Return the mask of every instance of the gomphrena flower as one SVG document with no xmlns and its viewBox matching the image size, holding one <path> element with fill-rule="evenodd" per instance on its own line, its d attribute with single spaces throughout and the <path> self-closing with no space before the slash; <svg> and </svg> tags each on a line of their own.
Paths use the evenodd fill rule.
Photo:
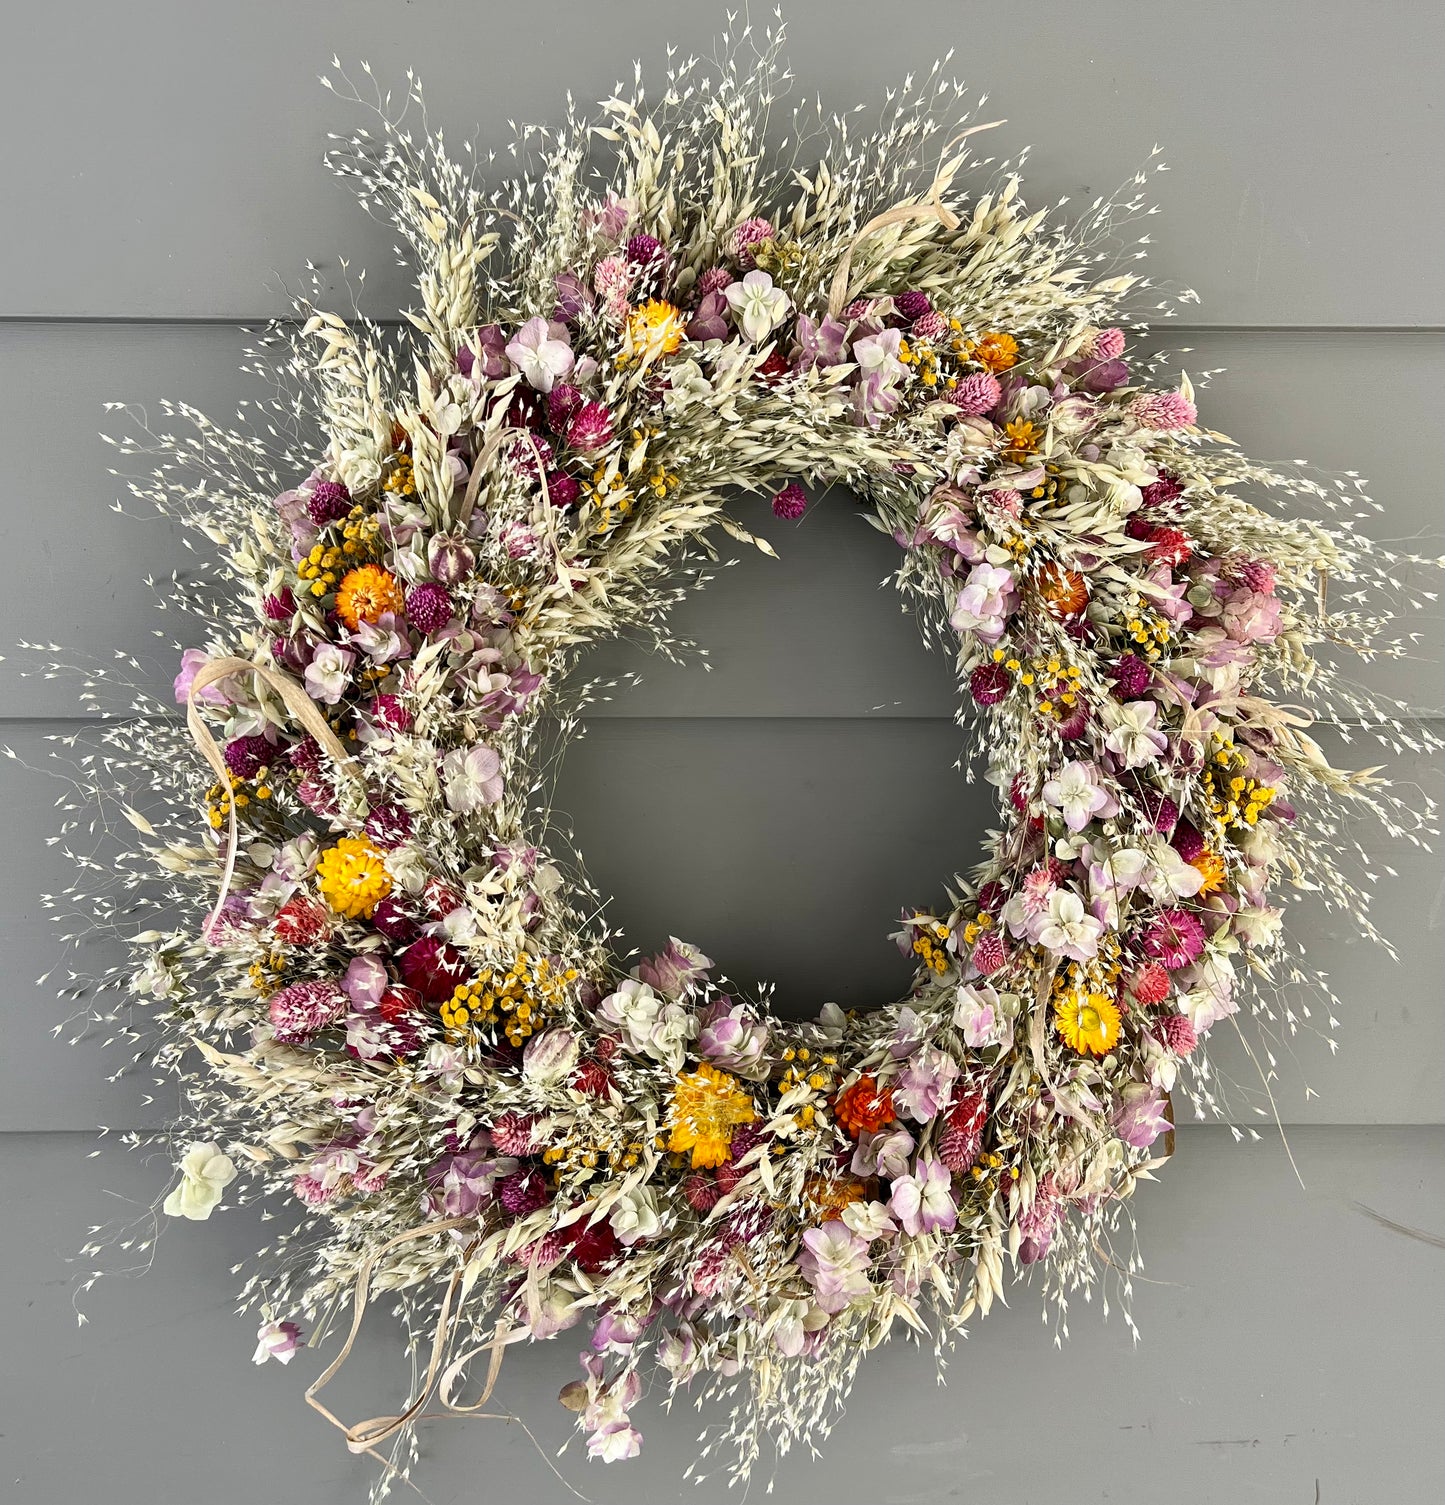
<svg viewBox="0 0 1445 1505">
<path fill-rule="evenodd" d="M 421 631 L 429 635 L 439 632 L 452 619 L 453 609 L 451 597 L 445 586 L 433 581 L 426 581 L 414 586 L 406 593 L 405 606 L 408 619 Z"/>
<path fill-rule="evenodd" d="M 324 527 L 348 516 L 352 506 L 351 494 L 345 484 L 332 480 L 324 479 L 315 483 L 306 505 L 306 511 L 312 523 L 319 527 Z"/>
<path fill-rule="evenodd" d="M 1159 1030 L 1164 1042 L 1171 1051 L 1180 1056 L 1189 1056 L 1198 1044 L 1197 1032 L 1189 1018 L 1181 1014 L 1165 1016 L 1159 1023 Z"/>
<path fill-rule="evenodd" d="M 968 374 L 959 380 L 956 386 L 942 394 L 945 400 L 967 415 L 975 416 L 990 412 L 998 405 L 1002 397 L 1002 389 L 996 377 L 988 371 Z"/>
<path fill-rule="evenodd" d="M 1193 426 L 1197 420 L 1197 411 L 1194 403 L 1177 391 L 1158 393 L 1143 393 L 1136 397 L 1131 406 L 1131 412 L 1137 422 L 1143 427 L 1159 431 L 1168 431 Z"/>
<path fill-rule="evenodd" d="M 349 571 L 340 579 L 336 594 L 336 613 L 348 627 L 355 631 L 363 623 L 375 623 L 386 613 L 400 614 L 405 604 L 401 586 L 394 575 L 377 565 L 365 564 Z"/>
<path fill-rule="evenodd" d="M 370 918 L 379 902 L 391 892 L 392 882 L 381 855 L 364 837 L 344 837 L 320 856 L 317 872 L 318 888 L 333 911 L 349 918 Z"/>
<path fill-rule="evenodd" d="M 752 217 L 738 225 L 731 238 L 731 247 L 733 254 L 746 272 L 756 268 L 754 253 L 757 246 L 776 237 L 776 231 L 770 220 L 762 217 Z"/>
<path fill-rule="evenodd" d="M 807 508 L 807 497 L 802 487 L 796 482 L 791 482 L 775 495 L 772 502 L 772 510 L 775 516 L 788 521 L 793 521 L 803 516 Z"/>
<path fill-rule="evenodd" d="M 920 291 L 906 291 L 895 295 L 894 304 L 898 312 L 903 318 L 914 322 L 933 313 L 933 306 L 927 294 Z"/>
<path fill-rule="evenodd" d="M 349 1002 L 344 992 L 335 981 L 319 980 L 291 984 L 272 995 L 268 1005 L 269 1016 L 275 1038 L 283 1043 L 303 1043 L 322 1030 L 337 1023 L 345 1014 Z"/>
</svg>

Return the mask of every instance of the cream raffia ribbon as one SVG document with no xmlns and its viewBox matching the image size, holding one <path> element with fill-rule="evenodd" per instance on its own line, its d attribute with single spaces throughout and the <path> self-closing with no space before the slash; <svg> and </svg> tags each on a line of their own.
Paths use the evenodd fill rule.
<svg viewBox="0 0 1445 1505">
<path fill-rule="evenodd" d="M 242 674 L 252 674 L 277 694 L 294 720 L 310 734 L 339 768 L 350 773 L 352 763 L 348 752 L 302 686 L 276 669 L 235 655 L 209 659 L 195 675 L 186 698 L 186 724 L 192 738 L 224 788 L 228 786 L 229 773 L 222 750 L 202 716 L 196 699 L 203 690 L 223 679 Z M 219 892 L 203 930 L 204 935 L 218 919 L 233 878 L 237 853 L 238 831 L 234 800 L 228 801 L 228 826 L 225 862 Z"/>
<path fill-rule="evenodd" d="M 319 1393 L 335 1378 L 349 1357 L 364 1321 L 374 1269 L 386 1254 L 403 1243 L 475 1224 L 471 1218 L 450 1218 L 421 1223 L 393 1237 L 365 1259 L 358 1272 L 353 1295 L 352 1325 L 338 1354 L 305 1392 L 306 1402 L 342 1432 L 350 1452 L 374 1454 L 375 1448 L 421 1417 L 441 1380 L 440 1401 L 447 1411 L 461 1415 L 476 1415 L 491 1396 L 501 1367 L 505 1346 L 513 1338 L 507 1322 L 500 1322 L 491 1341 L 471 1349 L 442 1369 L 462 1308 L 455 1300 L 464 1280 L 465 1258 L 448 1283 L 433 1333 L 431 1351 L 426 1372 L 406 1406 L 398 1414 L 380 1416 L 347 1425 L 318 1399 Z M 483 1352 L 491 1355 L 482 1394 L 467 1406 L 453 1403 L 451 1391 L 465 1365 Z"/>
<path fill-rule="evenodd" d="M 948 233 L 956 230 L 961 222 L 958 217 L 943 201 L 942 195 L 951 184 L 965 158 L 961 153 L 946 161 L 941 161 L 924 202 L 901 202 L 870 219 L 850 240 L 837 267 L 831 286 L 828 302 L 828 314 L 836 319 L 848 303 L 848 286 L 854 254 L 863 241 L 880 230 L 914 220 L 936 220 Z M 941 157 L 969 136 L 1004 124 L 1003 119 L 975 125 L 955 135 L 944 147 Z"/>
</svg>

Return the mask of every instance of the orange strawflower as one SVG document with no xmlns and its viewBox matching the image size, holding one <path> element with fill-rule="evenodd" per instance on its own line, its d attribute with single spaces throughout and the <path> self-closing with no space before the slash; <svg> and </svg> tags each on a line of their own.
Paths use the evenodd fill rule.
<svg viewBox="0 0 1445 1505">
<path fill-rule="evenodd" d="M 896 1119 L 892 1088 L 880 1088 L 877 1078 L 870 1074 L 864 1074 L 840 1092 L 833 1101 L 833 1109 L 839 1123 L 856 1139 L 866 1132 L 875 1132 Z"/>
<path fill-rule="evenodd" d="M 1020 461 L 1036 450 L 1043 438 L 1043 430 L 1039 428 L 1030 420 L 1012 420 L 1005 424 L 1005 431 L 1008 441 L 1006 453 L 1011 460 Z"/>
<path fill-rule="evenodd" d="M 354 632 L 362 622 L 374 623 L 386 612 L 400 614 L 404 608 L 404 594 L 398 581 L 391 573 L 374 564 L 365 564 L 349 571 L 342 578 L 337 590 L 336 609 L 343 622 Z"/>
<path fill-rule="evenodd" d="M 995 374 L 1013 367 L 1018 360 L 1018 343 L 1011 335 L 1001 332 L 988 332 L 970 344 L 967 353 L 991 372 Z"/>
<path fill-rule="evenodd" d="M 1193 858 L 1190 863 L 1205 879 L 1200 894 L 1210 894 L 1218 891 L 1223 887 L 1226 876 L 1226 865 L 1221 855 L 1206 847 Z"/>
<path fill-rule="evenodd" d="M 1084 576 L 1077 571 L 1067 568 L 1056 562 L 1048 562 L 1040 569 L 1035 581 L 1035 588 L 1045 604 L 1049 614 L 1059 619 L 1075 616 L 1081 613 L 1087 605 L 1089 596 Z"/>
</svg>

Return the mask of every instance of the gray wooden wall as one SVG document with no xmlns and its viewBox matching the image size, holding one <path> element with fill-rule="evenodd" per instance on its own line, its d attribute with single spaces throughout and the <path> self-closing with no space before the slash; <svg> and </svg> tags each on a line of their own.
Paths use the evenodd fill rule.
<svg viewBox="0 0 1445 1505">
<path fill-rule="evenodd" d="M 176 396 L 223 415 L 242 397 L 240 324 L 282 312 L 308 258 L 339 288 L 339 252 L 369 270 L 365 306 L 390 317 L 407 295 L 384 234 L 318 166 L 326 132 L 357 124 L 314 80 L 334 51 L 399 85 L 409 65 L 426 80 L 435 124 L 497 143 L 511 120 L 556 118 L 564 90 L 597 99 L 640 57 L 711 46 L 722 5 L 424 0 L 49 2 L 9 11 L 0 161 L 0 512 L 6 533 L 0 638 L 53 640 L 102 660 L 124 645 L 156 684 L 170 676 L 175 619 L 156 615 L 141 576 L 186 564 L 167 526 L 115 515 L 100 403 Z M 1441 859 L 1379 840 L 1379 910 L 1402 955 L 1394 967 L 1321 912 L 1299 922 L 1341 996 L 1338 1056 L 1309 1034 L 1280 1051 L 1276 1093 L 1306 1188 L 1298 1186 L 1245 1060 L 1223 1050 L 1236 1121 L 1264 1135 L 1239 1147 L 1226 1128 L 1186 1129 L 1163 1184 L 1139 1200 L 1149 1282 L 1136 1285 L 1137 1347 L 1118 1317 L 1081 1307 L 1058 1354 L 1028 1288 L 968 1339 L 939 1390 L 927 1358 L 901 1346 L 874 1358 L 822 1461 L 786 1460 L 778 1484 L 795 1501 L 1413 1502 L 1442 1497 L 1441 1249 L 1407 1232 L 1445 1233 Z M 1191 372 L 1227 367 L 1203 397 L 1209 419 L 1260 455 L 1363 471 L 1387 512 L 1362 524 L 1376 537 L 1441 543 L 1445 326 L 1438 106 L 1443 12 L 1429 0 L 1038 1 L 1024 8 L 965 0 L 796 0 L 789 9 L 798 91 L 850 104 L 956 47 L 956 69 L 990 95 L 1002 152 L 1033 143 L 1033 197 L 1085 199 L 1129 176 L 1159 141 L 1173 170 L 1155 182 L 1166 212 L 1151 222 L 1154 274 L 1202 294 L 1189 324 L 1159 332 Z M 626 934 L 645 947 L 676 933 L 702 944 L 741 983 L 774 978 L 785 1009 L 890 997 L 903 975 L 885 936 L 900 904 L 926 901 L 971 854 L 991 809 L 950 767 L 959 747 L 944 664 L 923 654 L 883 579 L 894 552 L 834 493 L 794 527 L 743 506 L 783 558 L 745 557 L 679 614 L 713 666 L 682 671 L 621 648 L 597 655 L 599 672 L 641 671 L 643 685 L 601 708 L 565 768 L 559 797 Z M 250 1368 L 251 1326 L 230 1315 L 231 1267 L 265 1236 L 245 1214 L 168 1229 L 149 1275 L 106 1279 L 72 1314 L 71 1257 L 92 1225 L 141 1212 L 168 1172 L 93 1132 L 158 1127 L 166 1108 L 92 1039 L 66 1050 L 49 1033 L 64 1011 L 30 981 L 48 968 L 50 940 L 36 894 L 62 882 L 45 778 L 1 762 L 0 1019 L 0 1500 L 334 1503 L 362 1498 L 368 1472 L 300 1402 L 311 1355 L 285 1372 Z M 422 1486 L 436 1502 L 569 1499 L 516 1427 L 438 1426 Z M 649 1414 L 644 1459 L 604 1472 L 567 1453 L 566 1476 L 596 1501 L 700 1498 L 679 1483 L 697 1418 Z M 30 765 L 81 716 L 71 683 L 22 676 L 26 657 L 0 645 L 0 739 Z M 567 1432 L 550 1396 L 574 1371 L 567 1337 L 508 1363 L 499 1398 L 532 1418 L 549 1452 Z M 1377 676 L 1423 722 L 1442 718 L 1441 617 L 1421 614 L 1418 657 Z M 398 1399 L 395 1348 L 373 1331 L 342 1410 L 371 1415 Z M 1398 776 L 1439 792 L 1440 769 L 1420 762 Z"/>
</svg>

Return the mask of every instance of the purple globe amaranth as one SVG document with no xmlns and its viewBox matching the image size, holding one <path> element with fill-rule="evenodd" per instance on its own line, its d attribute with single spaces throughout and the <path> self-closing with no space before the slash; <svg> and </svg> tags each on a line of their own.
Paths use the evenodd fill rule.
<svg viewBox="0 0 1445 1505">
<path fill-rule="evenodd" d="M 384 850 L 392 850 L 402 845 L 410 838 L 413 828 L 412 816 L 404 807 L 385 801 L 373 807 L 364 824 L 363 830 L 375 846 Z"/>
<path fill-rule="evenodd" d="M 409 621 L 420 631 L 428 635 L 438 632 L 451 620 L 453 613 L 453 604 L 446 587 L 437 582 L 427 581 L 412 587 L 406 594 L 406 610 Z"/>
<path fill-rule="evenodd" d="M 602 449 L 611 442 L 614 435 L 612 417 L 606 406 L 599 401 L 587 401 L 575 410 L 567 425 L 566 440 L 570 446 L 584 453 L 589 453 Z"/>
<path fill-rule="evenodd" d="M 914 321 L 933 312 L 932 304 L 926 293 L 919 291 L 906 291 L 895 296 L 894 305 L 900 315 L 907 320 Z"/>
<path fill-rule="evenodd" d="M 268 767 L 277 754 L 278 748 L 263 735 L 254 734 L 235 738 L 226 744 L 224 754 L 227 767 L 238 778 L 251 779 L 264 767 Z"/>
<path fill-rule="evenodd" d="M 581 493 L 580 483 L 572 476 L 561 470 L 552 470 L 547 473 L 546 480 L 548 498 L 553 506 L 559 508 L 569 507 L 576 503 Z"/>
<path fill-rule="evenodd" d="M 972 671 L 969 681 L 970 694 L 976 703 L 982 706 L 990 706 L 1001 702 L 1008 694 L 1012 683 L 1008 672 L 1002 664 L 989 662 L 978 666 Z"/>
<path fill-rule="evenodd" d="M 352 501 L 350 492 L 343 483 L 329 480 L 321 480 L 314 485 L 306 505 L 307 515 L 315 526 L 322 527 L 346 517 L 351 509 Z"/>
<path fill-rule="evenodd" d="M 789 482 L 772 500 L 772 510 L 775 516 L 788 521 L 795 521 L 803 515 L 807 507 L 807 496 L 798 482 Z"/>
</svg>

